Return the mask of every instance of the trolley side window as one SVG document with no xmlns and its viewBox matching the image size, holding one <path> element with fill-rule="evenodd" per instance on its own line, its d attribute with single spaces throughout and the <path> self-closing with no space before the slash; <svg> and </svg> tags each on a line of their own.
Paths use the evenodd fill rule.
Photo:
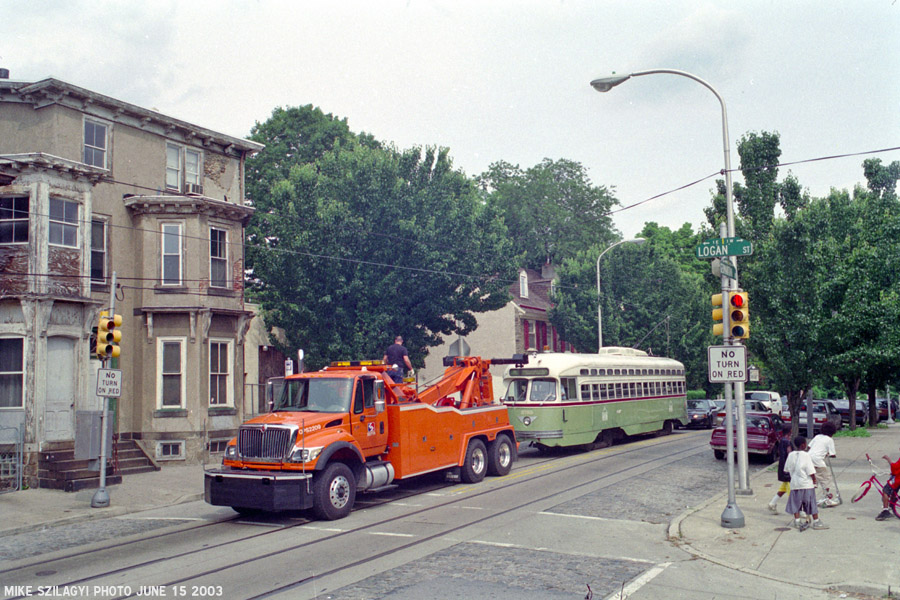
<svg viewBox="0 0 900 600">
<path fill-rule="evenodd" d="M 561 390 L 561 401 L 573 401 L 578 400 L 576 380 L 574 377 L 570 378 L 560 378 Z"/>
</svg>

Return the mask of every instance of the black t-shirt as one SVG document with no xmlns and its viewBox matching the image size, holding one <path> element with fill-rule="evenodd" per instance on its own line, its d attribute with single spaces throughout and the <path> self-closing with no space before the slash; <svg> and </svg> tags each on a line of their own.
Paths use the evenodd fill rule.
<svg viewBox="0 0 900 600">
<path fill-rule="evenodd" d="M 387 361 L 389 365 L 397 365 L 401 371 L 405 373 L 407 368 L 404 360 L 404 356 L 408 356 L 408 351 L 403 345 L 394 343 L 386 351 Z"/>
</svg>

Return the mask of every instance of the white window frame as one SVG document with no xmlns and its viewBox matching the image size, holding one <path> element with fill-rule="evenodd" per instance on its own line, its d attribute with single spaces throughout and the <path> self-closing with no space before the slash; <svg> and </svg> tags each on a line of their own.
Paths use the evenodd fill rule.
<svg viewBox="0 0 900 600">
<path fill-rule="evenodd" d="M 203 155 L 201 151 L 189 148 L 182 145 L 166 141 L 166 168 L 165 185 L 166 189 L 184 193 L 188 184 L 202 185 Z M 170 159 L 170 151 L 174 152 L 177 164 L 171 164 Z M 195 157 L 196 161 L 189 161 L 188 157 Z M 188 169 L 191 165 L 195 169 Z"/>
<path fill-rule="evenodd" d="M 92 218 L 91 223 L 91 236 L 90 273 L 91 281 L 95 283 L 106 283 L 108 270 L 107 265 L 109 233 L 109 223 L 107 219 L 97 218 Z M 94 260 L 95 254 L 102 255 L 101 261 L 102 273 L 99 278 L 95 278 L 94 273 Z M 96 247 L 95 243 L 97 242 L 94 235 L 94 228 L 98 225 L 102 227 L 102 231 L 100 243 L 100 248 Z"/>
<path fill-rule="evenodd" d="M 209 361 L 209 407 L 231 407 L 234 405 L 233 382 L 234 359 L 233 344 L 233 340 L 221 338 L 210 338 L 208 347 Z M 226 354 L 226 372 L 213 371 L 212 359 L 214 346 L 225 346 Z M 213 403 L 214 377 L 221 378 L 224 374 L 224 400 L 220 389 L 219 402 Z"/>
<path fill-rule="evenodd" d="M 0 223 L 7 224 L 12 228 L 11 231 L 12 236 L 10 241 L 4 241 L 0 240 L 1 245 L 28 244 L 30 237 L 30 214 L 31 198 L 28 196 L 17 195 L 15 196 L 4 196 L 0 200 L 9 201 L 11 205 L 8 210 L 9 218 L 4 218 L 0 219 Z M 15 233 L 17 226 L 22 224 L 24 222 L 25 230 L 25 240 L 15 241 Z M 20 210 L 15 210 L 16 200 L 24 200 L 28 206 L 24 213 Z M 7 213 L 7 208 L 2 210 Z"/>
<path fill-rule="evenodd" d="M 82 157 L 85 164 L 108 170 L 109 138 L 110 140 L 110 124 L 94 119 L 85 118 L 83 126 L 83 148 Z M 88 124 L 97 127 L 103 127 L 103 146 L 98 146 L 94 143 L 88 143 L 87 134 L 87 128 Z M 89 161 L 86 155 L 89 148 L 92 153 L 100 153 L 102 156 L 102 164 L 96 164 L 94 160 Z M 97 142 L 95 137 L 91 142 Z"/>
<path fill-rule="evenodd" d="M 160 239 L 160 284 L 164 286 L 179 286 L 183 284 L 184 278 L 184 224 L 181 222 L 160 222 L 160 229 L 161 234 Z M 177 256 L 177 280 L 167 277 L 166 268 L 166 257 Z M 173 235 L 177 235 L 177 252 L 167 252 L 167 237 Z M 177 233 L 167 232 L 166 229 L 173 227 L 177 229 Z"/>
<path fill-rule="evenodd" d="M 48 245 L 70 248 L 79 248 L 79 230 L 81 205 L 77 202 L 63 198 L 55 197 L 50 197 L 48 201 L 48 221 L 49 225 L 48 234 Z M 52 207 L 55 202 L 62 202 L 63 214 L 61 218 L 53 216 L 53 211 Z M 67 214 L 73 205 L 75 209 L 74 221 L 71 215 Z M 71 233 L 72 243 L 66 243 L 66 233 Z M 58 232 L 58 239 L 54 241 L 54 231 Z"/>
<path fill-rule="evenodd" d="M 182 146 L 168 142 L 166 144 L 166 165 L 165 186 L 167 190 L 182 191 L 183 155 Z M 173 165 L 170 161 L 170 156 L 174 156 L 177 163 Z"/>
<path fill-rule="evenodd" d="M 522 298 L 528 298 L 528 276 L 526 272 L 522 271 L 519 276 L 519 296 Z"/>
<path fill-rule="evenodd" d="M 156 401 L 158 410 L 171 409 L 182 409 L 186 408 L 186 338 L 182 337 L 159 337 L 157 340 L 157 380 Z M 164 391 L 164 376 L 168 375 L 170 376 L 176 374 L 180 376 L 180 404 L 164 404 L 163 389 Z M 163 366 L 164 347 L 168 344 L 178 344 L 180 349 L 180 370 L 177 372 L 164 372 Z"/>
<path fill-rule="evenodd" d="M 229 288 L 228 267 L 228 231 L 222 228 L 210 226 L 210 263 L 209 267 L 210 283 L 210 287 L 223 288 Z M 214 274 L 214 264 L 224 264 L 224 273 L 221 281 L 217 280 Z M 213 246 L 215 242 L 222 256 L 215 256 L 213 253 Z M 221 240 L 214 242 L 214 232 L 221 234 Z"/>
<path fill-rule="evenodd" d="M 0 375 L 18 375 L 21 379 L 21 394 L 20 401 L 18 406 L 0 406 L 0 411 L 5 410 L 23 410 L 26 393 L 25 365 L 26 361 L 27 341 L 23 336 L 2 336 L 0 339 L 4 340 L 21 340 L 21 347 L 20 366 L 21 370 L 13 371 L 0 371 Z"/>
</svg>

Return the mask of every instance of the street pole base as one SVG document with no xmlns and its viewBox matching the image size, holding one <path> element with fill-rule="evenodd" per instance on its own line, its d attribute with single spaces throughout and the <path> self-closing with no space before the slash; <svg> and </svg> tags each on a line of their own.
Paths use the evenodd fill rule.
<svg viewBox="0 0 900 600">
<path fill-rule="evenodd" d="M 108 493 L 104 486 L 97 489 L 92 498 L 91 503 L 91 508 L 104 508 L 110 506 L 110 498 Z"/>
<path fill-rule="evenodd" d="M 753 491 L 751 488 L 743 489 L 738 488 L 738 489 L 734 490 L 737 495 L 747 496 L 751 496 L 753 495 Z"/>
<path fill-rule="evenodd" d="M 739 528 L 744 527 L 745 524 L 744 515 L 736 504 L 728 504 L 721 515 L 721 526 L 725 528 Z"/>
</svg>

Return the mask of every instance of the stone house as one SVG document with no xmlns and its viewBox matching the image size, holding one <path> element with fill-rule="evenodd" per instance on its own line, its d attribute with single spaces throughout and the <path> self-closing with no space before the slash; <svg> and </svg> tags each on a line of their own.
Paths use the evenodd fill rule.
<svg viewBox="0 0 900 600">
<path fill-rule="evenodd" d="M 0 78 L 0 425 L 23 428 L 29 484 L 34 485 L 41 451 L 65 449 L 75 441 L 76 413 L 102 407 L 95 393 L 98 359 L 93 338 L 99 314 L 115 292 L 115 312 L 123 316 L 121 355 L 109 365 L 122 370 L 122 395 L 113 405 L 118 440 L 136 440 L 152 460 L 198 460 L 233 436 L 245 413 L 244 342 L 252 314 L 243 304 L 244 230 L 254 210 L 244 200 L 245 159 L 262 148 L 260 144 L 223 134 L 52 78 L 29 83 Z M 117 276 L 116 290 L 109 289 L 112 272 Z"/>
</svg>

